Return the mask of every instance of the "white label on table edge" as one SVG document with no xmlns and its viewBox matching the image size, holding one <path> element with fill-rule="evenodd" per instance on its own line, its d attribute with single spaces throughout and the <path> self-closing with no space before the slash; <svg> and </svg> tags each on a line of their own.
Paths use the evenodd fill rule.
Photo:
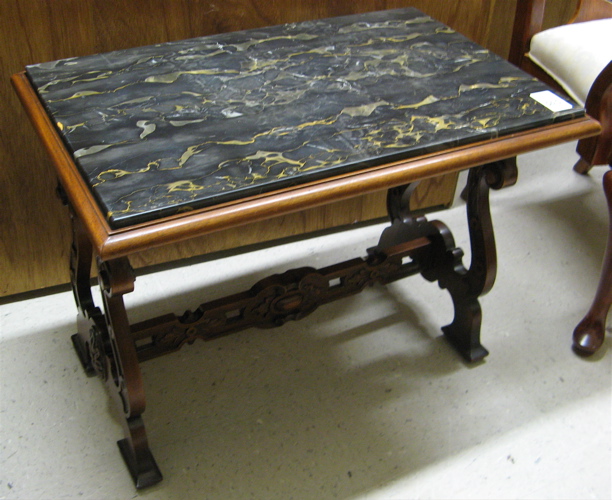
<svg viewBox="0 0 612 500">
<path fill-rule="evenodd" d="M 531 93 L 530 97 L 538 102 L 544 106 L 551 111 L 556 112 L 572 109 L 572 105 L 549 90 Z"/>
</svg>

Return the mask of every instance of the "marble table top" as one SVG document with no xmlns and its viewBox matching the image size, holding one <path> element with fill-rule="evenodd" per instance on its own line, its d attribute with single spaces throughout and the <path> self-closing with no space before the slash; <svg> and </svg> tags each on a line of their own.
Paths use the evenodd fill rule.
<svg viewBox="0 0 612 500">
<path fill-rule="evenodd" d="M 371 166 L 408 158 L 584 115 L 584 110 L 574 103 L 562 101 L 543 84 L 449 28 L 412 8 L 340 17 L 211 36 L 27 66 L 27 74 L 113 228 L 118 228 Z"/>
</svg>

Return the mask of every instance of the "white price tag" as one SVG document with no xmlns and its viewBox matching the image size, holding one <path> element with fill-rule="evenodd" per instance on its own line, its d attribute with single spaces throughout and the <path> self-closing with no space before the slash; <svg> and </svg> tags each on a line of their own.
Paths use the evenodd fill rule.
<svg viewBox="0 0 612 500">
<path fill-rule="evenodd" d="M 543 91 L 537 92 L 530 94 L 530 97 L 538 102 L 553 112 L 557 112 L 572 109 L 573 105 L 559 97 L 552 92 L 547 90 L 548 91 Z"/>
</svg>

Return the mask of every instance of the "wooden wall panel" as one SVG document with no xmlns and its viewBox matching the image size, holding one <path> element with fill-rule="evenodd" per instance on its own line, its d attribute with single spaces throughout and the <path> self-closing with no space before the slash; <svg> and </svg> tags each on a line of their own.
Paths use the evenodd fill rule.
<svg viewBox="0 0 612 500">
<path fill-rule="evenodd" d="M 504 57 L 508 51 L 515 0 L 335 0 L 323 1 L 301 0 L 131 0 L 1 0 L 0 5 L 0 193 L 0 297 L 68 282 L 67 265 L 70 236 L 67 213 L 54 196 L 55 181 L 48 161 L 9 83 L 9 77 L 29 64 L 223 32 L 303 20 L 413 5 Z M 337 204 L 279 218 L 269 223 L 221 233 L 139 256 L 133 261 L 137 267 L 267 240 L 384 216 L 384 192 Z M 447 205 L 452 199 L 456 178 L 451 176 L 420 185 L 418 199 L 425 205 Z"/>
</svg>

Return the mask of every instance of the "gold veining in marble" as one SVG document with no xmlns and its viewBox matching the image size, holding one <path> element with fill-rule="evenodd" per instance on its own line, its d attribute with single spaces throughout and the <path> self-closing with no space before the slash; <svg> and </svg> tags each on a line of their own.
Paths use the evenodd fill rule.
<svg viewBox="0 0 612 500">
<path fill-rule="evenodd" d="M 552 113 L 528 96 L 547 87 L 465 38 L 415 9 L 398 9 L 212 36 L 30 66 L 27 71 L 82 171 L 115 228 L 307 181 L 490 138 L 516 130 L 571 117 L 583 112 L 577 106 L 565 113 Z"/>
</svg>

